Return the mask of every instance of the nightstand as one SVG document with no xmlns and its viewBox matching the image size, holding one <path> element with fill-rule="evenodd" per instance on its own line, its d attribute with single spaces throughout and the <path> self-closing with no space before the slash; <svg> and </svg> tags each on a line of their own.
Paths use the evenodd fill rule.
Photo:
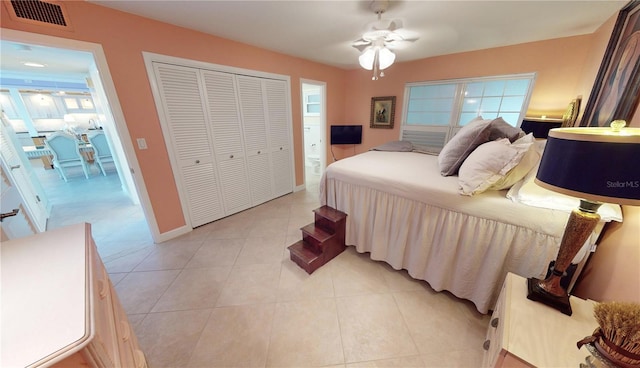
<svg viewBox="0 0 640 368">
<path fill-rule="evenodd" d="M 571 296 L 570 301 L 573 311 L 572 316 L 567 316 L 552 308 L 538 302 L 526 299 L 527 288 L 526 279 L 508 272 L 502 288 L 488 327 L 486 340 L 483 347 L 485 349 L 483 367 L 578 367 L 590 353 L 585 349 L 578 349 L 576 343 L 583 338 L 592 334 L 598 326 L 593 315 L 593 309 L 595 302 Z"/>
</svg>

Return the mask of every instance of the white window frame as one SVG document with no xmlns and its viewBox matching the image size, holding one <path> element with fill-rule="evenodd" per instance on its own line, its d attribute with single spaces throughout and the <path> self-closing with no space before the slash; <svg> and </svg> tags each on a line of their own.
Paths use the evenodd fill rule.
<svg viewBox="0 0 640 368">
<path fill-rule="evenodd" d="M 320 111 L 316 112 L 309 112 L 309 110 L 308 106 L 311 105 L 316 105 L 320 108 L 321 104 L 321 100 L 320 91 L 315 89 L 313 90 L 308 90 L 303 92 L 303 96 L 304 100 L 303 102 L 304 110 L 303 112 L 304 116 L 320 116 Z M 318 102 L 309 102 L 309 97 L 312 96 L 318 96 Z"/>
<path fill-rule="evenodd" d="M 482 77 L 419 82 L 412 82 L 405 85 L 403 104 L 403 112 L 400 133 L 400 139 L 412 141 L 419 146 L 421 145 L 432 151 L 438 151 L 461 129 L 466 122 L 460 122 L 459 117 L 463 107 L 465 86 L 470 83 L 481 82 L 487 82 L 503 80 L 527 79 L 531 80 L 516 124 L 518 128 L 525 116 L 528 107 L 535 82 L 536 77 L 536 73 L 523 73 L 521 74 L 516 74 Z M 407 124 L 410 91 L 412 87 L 423 86 L 434 86 L 437 85 L 456 85 L 453 106 L 448 124 L 434 125 L 423 125 Z"/>
</svg>

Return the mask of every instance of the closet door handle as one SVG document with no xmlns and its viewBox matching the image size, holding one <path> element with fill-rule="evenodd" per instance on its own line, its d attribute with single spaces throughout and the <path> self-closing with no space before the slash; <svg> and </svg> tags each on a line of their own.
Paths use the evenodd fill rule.
<svg viewBox="0 0 640 368">
<path fill-rule="evenodd" d="M 234 155 L 230 155 L 229 158 L 232 158 L 230 159 L 234 158 Z"/>
<path fill-rule="evenodd" d="M 200 160 L 196 160 L 195 163 L 198 164 L 200 163 Z"/>
</svg>

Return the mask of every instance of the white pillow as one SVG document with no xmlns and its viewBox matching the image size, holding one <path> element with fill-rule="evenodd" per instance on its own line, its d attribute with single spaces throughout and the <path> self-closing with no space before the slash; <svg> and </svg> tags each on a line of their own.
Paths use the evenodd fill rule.
<svg viewBox="0 0 640 368">
<path fill-rule="evenodd" d="M 490 132 L 490 124 L 493 119 L 484 120 L 479 116 L 471 121 L 460 130 L 452 139 L 448 141 L 438 155 L 438 162 L 441 173 L 441 175 L 446 176 L 455 175 L 466 158 L 480 145 L 488 141 Z"/>
<path fill-rule="evenodd" d="M 460 193 L 466 195 L 472 195 L 481 193 L 487 190 L 493 185 L 505 177 L 511 170 L 517 166 L 534 141 L 533 135 L 528 135 L 511 144 L 508 138 L 504 138 L 482 144 L 473 151 L 462 164 L 459 170 L 459 179 Z"/>
<path fill-rule="evenodd" d="M 514 144 L 527 144 L 528 148 L 517 165 L 513 168 L 504 176 L 490 186 L 487 190 L 502 190 L 511 188 L 516 183 L 524 178 L 539 162 L 541 157 L 542 151 L 537 148 L 538 143 L 532 134 L 528 134 L 514 142 Z M 530 144 L 526 143 L 530 141 L 534 141 Z"/>
<path fill-rule="evenodd" d="M 579 206 L 579 199 L 575 197 L 565 195 L 545 189 L 534 182 L 538 170 L 537 165 L 525 178 L 514 185 L 507 193 L 507 197 L 513 201 L 531 206 L 552 209 L 570 213 Z M 601 217 L 601 220 L 607 222 L 612 221 L 623 222 L 621 207 L 616 204 L 605 203 L 598 209 L 598 213 Z"/>
</svg>

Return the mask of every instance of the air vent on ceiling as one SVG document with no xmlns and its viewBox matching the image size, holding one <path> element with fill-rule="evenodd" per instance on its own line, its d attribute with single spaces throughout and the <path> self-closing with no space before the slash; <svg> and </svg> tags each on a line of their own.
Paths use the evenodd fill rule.
<svg viewBox="0 0 640 368">
<path fill-rule="evenodd" d="M 58 28 L 69 29 L 70 25 L 66 16 L 66 12 L 62 4 L 51 0 L 10 0 L 11 6 L 7 6 L 9 13 L 14 20 L 34 24 L 52 26 Z"/>
</svg>

